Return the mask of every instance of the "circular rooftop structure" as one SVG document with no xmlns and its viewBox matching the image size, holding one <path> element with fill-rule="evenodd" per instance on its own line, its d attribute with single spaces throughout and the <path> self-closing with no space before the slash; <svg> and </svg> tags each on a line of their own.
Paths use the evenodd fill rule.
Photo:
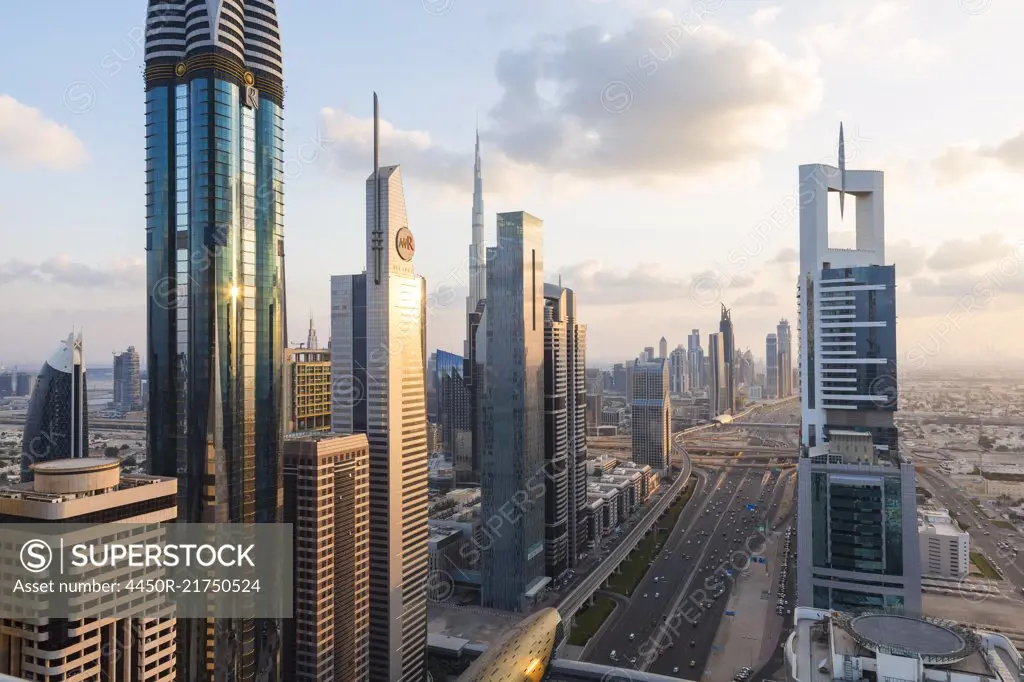
<svg viewBox="0 0 1024 682">
<path fill-rule="evenodd" d="M 948 664 L 964 659 L 977 649 L 977 637 L 968 629 L 958 624 L 931 619 L 884 613 L 873 613 L 854 617 L 846 624 L 846 628 L 857 640 L 859 644 L 873 651 L 898 655 L 920 656 L 925 663 Z"/>
<path fill-rule="evenodd" d="M 33 464 L 31 468 L 34 473 L 33 487 L 38 492 L 58 494 L 80 494 L 116 488 L 120 481 L 120 460 L 116 458 L 83 457 L 45 461 Z"/>
</svg>

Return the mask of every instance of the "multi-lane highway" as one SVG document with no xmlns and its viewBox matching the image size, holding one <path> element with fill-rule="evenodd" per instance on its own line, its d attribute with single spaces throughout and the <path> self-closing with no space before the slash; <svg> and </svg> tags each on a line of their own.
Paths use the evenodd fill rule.
<svg viewBox="0 0 1024 682">
<path fill-rule="evenodd" d="M 923 473 L 918 483 L 932 491 L 939 503 L 955 514 L 969 526 L 971 551 L 981 551 L 1000 568 L 1006 580 L 1016 587 L 1018 591 L 1024 590 L 1024 552 L 1020 554 L 999 547 L 999 543 L 1005 542 L 1012 546 L 1024 546 L 1024 540 L 1014 531 L 999 527 L 992 523 L 983 512 L 976 508 L 963 492 L 949 485 L 942 475 L 929 469 L 922 469 Z"/>
<path fill-rule="evenodd" d="M 588 646 L 586 659 L 607 664 L 614 649 L 618 665 L 637 667 L 664 674 L 677 674 L 692 677 L 692 670 L 703 670 L 733 581 L 741 576 L 743 567 L 760 570 L 759 564 L 749 564 L 749 558 L 763 549 L 765 517 L 774 511 L 782 486 L 777 486 L 778 474 L 772 471 L 730 470 L 709 472 L 702 491 L 683 512 L 661 551 L 628 602 L 621 603 L 598 638 Z M 746 510 L 749 504 L 758 505 L 755 511 Z"/>
</svg>

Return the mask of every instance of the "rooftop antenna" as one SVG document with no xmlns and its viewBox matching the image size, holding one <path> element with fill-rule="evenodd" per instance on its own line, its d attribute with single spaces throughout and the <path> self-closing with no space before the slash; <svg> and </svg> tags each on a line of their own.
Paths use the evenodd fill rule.
<svg viewBox="0 0 1024 682">
<path fill-rule="evenodd" d="M 379 163 L 379 106 L 377 93 L 373 92 L 373 134 L 374 192 L 374 218 L 371 242 L 374 258 L 373 269 L 375 286 L 380 284 L 380 273 L 382 265 L 382 260 L 383 239 L 380 228 L 380 220 Z"/>
<path fill-rule="evenodd" d="M 841 220 L 844 215 L 846 168 L 845 150 L 843 126 L 841 121 L 839 132 L 838 155 L 838 165 L 840 176 L 840 194 L 839 196 Z"/>
</svg>

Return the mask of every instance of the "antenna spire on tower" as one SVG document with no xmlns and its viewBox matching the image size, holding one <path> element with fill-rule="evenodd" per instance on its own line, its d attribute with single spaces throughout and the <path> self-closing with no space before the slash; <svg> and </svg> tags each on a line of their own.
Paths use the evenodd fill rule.
<svg viewBox="0 0 1024 682">
<path fill-rule="evenodd" d="M 373 153 L 374 173 L 373 177 L 374 195 L 374 219 L 371 240 L 371 244 L 374 257 L 373 268 L 374 281 L 375 285 L 380 285 L 380 277 L 383 243 L 383 237 L 381 232 L 380 219 L 379 154 L 379 106 L 377 93 L 373 92 Z"/>
<path fill-rule="evenodd" d="M 840 176 L 840 191 L 839 195 L 840 205 L 840 213 L 842 219 L 844 215 L 846 168 L 845 149 L 843 125 L 840 121 L 838 151 L 838 164 Z"/>
</svg>

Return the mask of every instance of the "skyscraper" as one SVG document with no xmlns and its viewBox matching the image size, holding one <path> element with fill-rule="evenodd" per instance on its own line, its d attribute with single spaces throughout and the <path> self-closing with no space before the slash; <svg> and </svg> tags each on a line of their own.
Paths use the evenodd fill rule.
<svg viewBox="0 0 1024 682">
<path fill-rule="evenodd" d="M 114 355 L 113 370 L 114 393 L 113 402 L 114 408 L 123 412 L 129 412 L 142 409 L 141 392 L 141 380 L 139 356 L 134 346 L 130 346 L 123 352 Z"/>
<path fill-rule="evenodd" d="M 542 221 L 526 212 L 498 213 L 497 222 L 498 247 L 488 248 L 486 334 L 487 339 L 486 376 L 484 382 L 481 514 L 484 519 L 503 518 L 501 510 L 516 510 L 517 522 L 504 526 L 482 553 L 482 605 L 507 610 L 524 610 L 537 596 L 549 579 L 544 576 L 544 506 L 539 499 L 520 499 L 524 492 L 544 479 L 544 322 Z"/>
<path fill-rule="evenodd" d="M 724 392 L 726 409 L 722 413 L 731 413 L 737 408 L 736 397 L 736 388 L 739 365 L 736 355 L 735 341 L 731 316 L 731 311 L 723 304 L 721 308 L 720 329 L 724 360 L 724 377 L 721 387 Z"/>
<path fill-rule="evenodd" d="M 482 419 L 484 390 L 485 360 L 487 343 L 484 316 L 487 300 L 487 251 L 485 237 L 482 173 L 479 134 L 477 130 L 475 147 L 473 201 L 472 207 L 471 242 L 469 249 L 468 265 L 470 289 L 467 299 L 466 332 L 462 378 L 468 392 L 470 412 L 469 444 L 471 451 L 470 457 L 471 463 L 470 474 L 465 480 L 480 481 L 483 441 L 483 423 Z"/>
<path fill-rule="evenodd" d="M 919 613 L 921 605 L 920 559 L 917 535 L 914 463 L 900 453 L 894 418 L 898 400 L 894 266 L 885 265 L 883 175 L 880 171 L 846 171 L 841 127 L 838 168 L 817 164 L 800 166 L 800 282 L 800 373 L 802 418 L 801 455 L 798 465 L 798 596 L 800 605 L 830 609 L 895 608 Z M 851 193 L 856 203 L 856 249 L 834 249 L 828 247 L 828 193 Z"/>
<path fill-rule="evenodd" d="M 298 682 L 346 682 L 366 679 L 368 662 L 367 639 L 369 604 L 367 588 L 369 561 L 368 441 L 364 434 L 342 436 L 322 435 L 291 435 L 285 438 L 283 451 L 284 521 L 294 526 L 294 549 L 293 618 L 286 620 L 284 628 L 283 680 Z"/>
<path fill-rule="evenodd" d="M 470 390 L 464 378 L 465 363 L 463 357 L 439 350 L 431 356 L 436 358 L 432 380 L 436 388 L 437 422 L 440 432 L 441 450 L 452 457 L 454 473 L 457 484 L 479 481 L 479 463 L 473 460 L 471 407 Z"/>
<path fill-rule="evenodd" d="M 147 440 L 152 474 L 178 477 L 179 520 L 190 522 L 274 522 L 280 520 L 284 349 L 287 345 L 284 285 L 283 196 L 283 75 L 279 31 L 274 0 L 149 0 L 146 27 L 145 71 L 146 219 L 149 411 Z M 214 661 L 214 676 L 248 680 L 277 671 L 280 621 L 222 620 L 206 622 L 191 619 L 179 627 L 179 673 L 191 681 L 208 678 L 207 661 Z"/>
<path fill-rule="evenodd" d="M 700 334 L 698 329 L 693 329 L 687 339 L 688 343 L 687 351 L 688 361 L 688 390 L 693 391 L 704 388 L 704 353 L 701 344 Z"/>
<path fill-rule="evenodd" d="M 793 395 L 794 391 L 792 376 L 793 376 L 791 332 L 790 325 L 786 319 L 781 319 L 777 326 L 778 354 L 778 397 L 787 397 Z"/>
<path fill-rule="evenodd" d="M 779 361 L 778 340 L 777 334 L 771 333 L 766 336 L 766 372 L 765 376 L 766 384 L 765 388 L 766 394 L 765 398 L 778 398 L 780 394 L 779 388 L 780 382 Z"/>
<path fill-rule="evenodd" d="M 370 561 L 369 680 L 423 680 L 426 668 L 426 597 L 428 516 L 427 487 L 428 463 L 425 400 L 426 351 L 425 344 L 426 296 L 424 279 L 415 273 L 412 261 L 416 245 L 408 224 L 400 166 L 379 166 L 379 117 L 376 93 L 374 97 L 374 171 L 366 180 L 366 271 L 359 275 L 332 276 L 332 383 L 335 387 L 332 425 L 336 434 L 366 433 L 369 441 Z"/>
<path fill-rule="evenodd" d="M 578 322 L 575 291 L 553 284 L 545 284 L 545 462 L 547 467 L 545 515 L 546 525 L 546 547 L 554 550 L 547 553 L 547 574 L 555 578 L 566 568 L 576 567 L 578 555 L 583 551 L 587 536 L 584 510 L 586 506 L 587 408 L 586 327 Z M 560 555 L 559 544 L 551 541 L 559 536 L 563 516 L 567 542 L 564 565 L 557 560 Z M 599 379 L 594 379 L 595 390 L 600 391 Z M 594 397 L 600 405 L 600 392 Z"/>
<path fill-rule="evenodd" d="M 467 315 L 476 311 L 478 303 L 487 298 L 487 283 L 486 272 L 487 260 L 485 235 L 481 161 L 479 132 L 477 130 L 475 146 L 474 181 L 472 216 L 471 244 L 469 248 L 469 257 L 468 262 L 470 291 L 467 300 Z"/>
<path fill-rule="evenodd" d="M 83 359 L 83 345 L 81 333 L 75 336 L 72 332 L 40 370 L 29 402 L 23 434 L 21 465 L 21 482 L 31 482 L 34 477 L 31 465 L 41 462 L 84 457 L 88 457 L 88 423 L 86 374 Z"/>
<path fill-rule="evenodd" d="M 645 347 L 643 351 L 640 356 L 640 359 L 644 362 L 652 362 L 655 358 L 655 351 L 654 347 Z"/>
<path fill-rule="evenodd" d="M 676 394 L 681 394 L 687 390 L 687 369 L 688 367 L 687 350 L 680 344 L 669 356 L 670 392 Z"/>
<path fill-rule="evenodd" d="M 724 334 L 719 332 L 709 334 L 707 365 L 707 383 L 709 402 L 709 420 L 728 412 L 729 402 L 727 385 L 728 375 L 725 359 L 725 347 Z"/>
<path fill-rule="evenodd" d="M 659 344 L 659 358 L 666 359 L 668 355 L 668 345 L 667 341 L 665 337 L 661 337 Z"/>
<path fill-rule="evenodd" d="M 655 469 L 666 471 L 670 464 L 671 436 L 671 408 L 669 390 L 668 362 L 660 357 L 649 362 L 645 363 L 636 360 L 633 372 L 633 394 L 631 403 L 632 421 L 632 460 L 639 465 L 648 465 Z"/>
<path fill-rule="evenodd" d="M 317 336 L 312 315 L 311 314 L 309 322 L 309 327 L 307 335 L 307 340 L 305 348 L 309 350 L 315 350 L 319 349 Z"/>
<path fill-rule="evenodd" d="M 309 350 L 305 348 L 291 348 L 285 350 L 285 408 L 284 429 L 285 433 L 305 432 L 331 432 L 332 395 L 330 350 Z"/>
</svg>

